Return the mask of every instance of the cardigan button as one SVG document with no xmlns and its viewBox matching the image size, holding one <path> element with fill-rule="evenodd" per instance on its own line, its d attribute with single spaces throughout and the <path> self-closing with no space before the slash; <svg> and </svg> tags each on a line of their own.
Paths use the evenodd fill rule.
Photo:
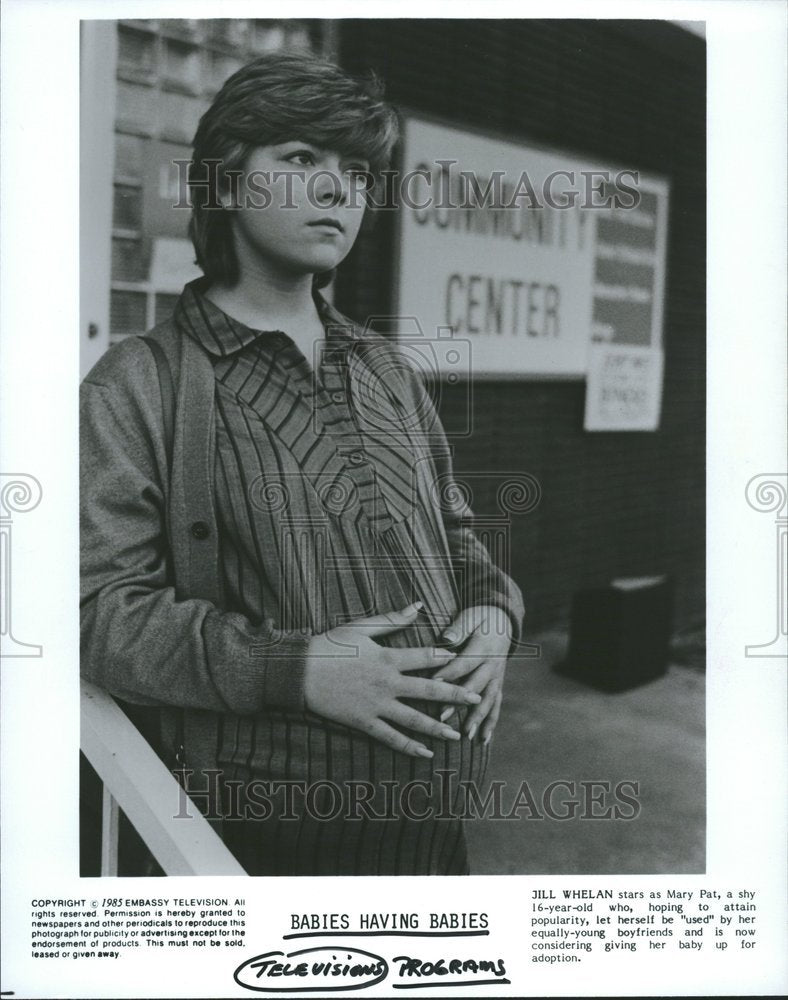
<svg viewBox="0 0 788 1000">
<path fill-rule="evenodd" d="M 365 458 L 363 452 L 357 451 L 349 454 L 348 458 L 351 464 L 356 465 L 360 465 L 365 462 Z"/>
<path fill-rule="evenodd" d="M 204 521 L 197 521 L 192 524 L 190 529 L 193 537 L 198 540 L 203 540 L 209 537 L 210 533 L 209 525 Z"/>
</svg>

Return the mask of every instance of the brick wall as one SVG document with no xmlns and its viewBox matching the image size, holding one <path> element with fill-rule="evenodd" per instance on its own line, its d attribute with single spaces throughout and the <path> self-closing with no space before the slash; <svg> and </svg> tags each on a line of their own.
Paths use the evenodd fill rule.
<svg viewBox="0 0 788 1000">
<path fill-rule="evenodd" d="M 476 382 L 474 435 L 457 443 L 455 463 L 459 471 L 528 471 L 539 479 L 543 492 L 540 508 L 514 522 L 510 569 L 526 595 L 529 628 L 534 630 L 565 622 L 572 593 L 580 587 L 603 584 L 613 576 L 671 572 L 677 584 L 676 625 L 684 627 L 701 615 L 704 607 L 705 481 L 705 47 L 703 41 L 665 22 L 368 19 L 339 21 L 339 60 L 351 71 L 373 66 L 386 81 L 388 98 L 395 104 L 441 117 L 451 124 L 475 126 L 669 177 L 671 189 L 664 331 L 666 356 L 662 423 L 657 433 L 587 433 L 583 431 L 584 382 Z M 337 305 L 357 319 L 391 308 L 394 219 L 384 212 L 347 261 L 337 281 Z M 440 407 L 449 427 L 462 404 L 461 393 L 448 389 Z M 476 491 L 476 513 L 495 513 L 494 489 Z"/>
</svg>

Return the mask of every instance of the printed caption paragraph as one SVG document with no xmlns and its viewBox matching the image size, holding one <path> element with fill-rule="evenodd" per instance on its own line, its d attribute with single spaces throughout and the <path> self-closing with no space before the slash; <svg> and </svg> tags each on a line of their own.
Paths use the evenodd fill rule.
<svg viewBox="0 0 788 1000">
<path fill-rule="evenodd" d="M 645 890 L 558 890 L 532 890 L 530 921 L 532 961 L 546 963 L 577 962 L 592 951 L 609 953 L 640 950 L 698 952 L 755 949 L 757 942 L 757 916 L 756 891 L 747 889 Z"/>
<path fill-rule="evenodd" d="M 67 899 L 39 898 L 31 900 L 31 945 L 33 958 L 114 959 L 137 949 L 179 950 L 185 948 L 240 947 L 245 943 L 245 899 L 213 898 L 117 898 Z"/>
</svg>

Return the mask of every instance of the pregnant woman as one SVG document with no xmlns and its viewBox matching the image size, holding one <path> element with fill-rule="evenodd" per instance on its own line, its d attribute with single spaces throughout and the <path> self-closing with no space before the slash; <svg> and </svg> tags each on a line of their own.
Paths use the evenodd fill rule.
<svg viewBox="0 0 788 1000">
<path fill-rule="evenodd" d="M 358 327 L 327 303 L 319 291 L 354 245 L 368 202 L 397 138 L 396 116 L 381 100 L 377 83 L 356 81 L 332 64 L 304 55 L 267 54 L 228 79 L 198 126 L 189 176 L 192 206 L 190 232 L 203 277 L 185 286 L 173 316 L 144 338 L 130 337 L 108 351 L 82 383 L 82 673 L 124 701 L 156 711 L 158 749 L 249 874 L 462 874 L 468 872 L 459 782 L 481 783 L 501 701 L 505 661 L 520 632 L 523 611 L 520 590 L 493 562 L 469 525 L 471 515 L 453 481 L 450 451 L 426 388 L 396 342 Z"/>
</svg>

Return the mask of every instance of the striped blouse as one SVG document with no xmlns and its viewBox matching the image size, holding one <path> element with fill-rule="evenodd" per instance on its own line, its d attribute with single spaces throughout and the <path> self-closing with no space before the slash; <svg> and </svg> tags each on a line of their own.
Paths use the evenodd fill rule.
<svg viewBox="0 0 788 1000">
<path fill-rule="evenodd" d="M 273 630 L 323 632 L 355 618 L 391 611 L 421 599 L 426 609 L 415 625 L 378 640 L 394 647 L 431 645 L 463 605 L 495 604 L 506 608 L 518 633 L 522 611 L 519 589 L 494 565 L 468 525 L 470 514 L 453 488 L 450 453 L 429 396 L 394 344 L 377 335 L 364 333 L 315 295 L 327 336 L 309 361 L 284 332 L 253 330 L 232 319 L 201 294 L 200 281 L 187 286 L 176 308 L 175 322 L 211 355 L 216 378 L 216 457 L 214 475 L 222 582 L 228 609 Z M 237 822 L 225 822 L 226 840 L 251 874 L 458 874 L 468 871 L 462 824 L 454 815 L 463 806 L 459 781 L 482 781 L 488 750 L 477 741 L 450 742 L 418 735 L 436 754 L 433 759 L 409 758 L 357 732 L 309 713 L 270 709 L 253 716 L 224 715 L 220 729 L 218 762 L 238 793 Z M 250 808 L 264 799 L 273 804 L 270 814 Z M 418 707 L 436 716 L 442 707 L 436 703 Z"/>
</svg>

